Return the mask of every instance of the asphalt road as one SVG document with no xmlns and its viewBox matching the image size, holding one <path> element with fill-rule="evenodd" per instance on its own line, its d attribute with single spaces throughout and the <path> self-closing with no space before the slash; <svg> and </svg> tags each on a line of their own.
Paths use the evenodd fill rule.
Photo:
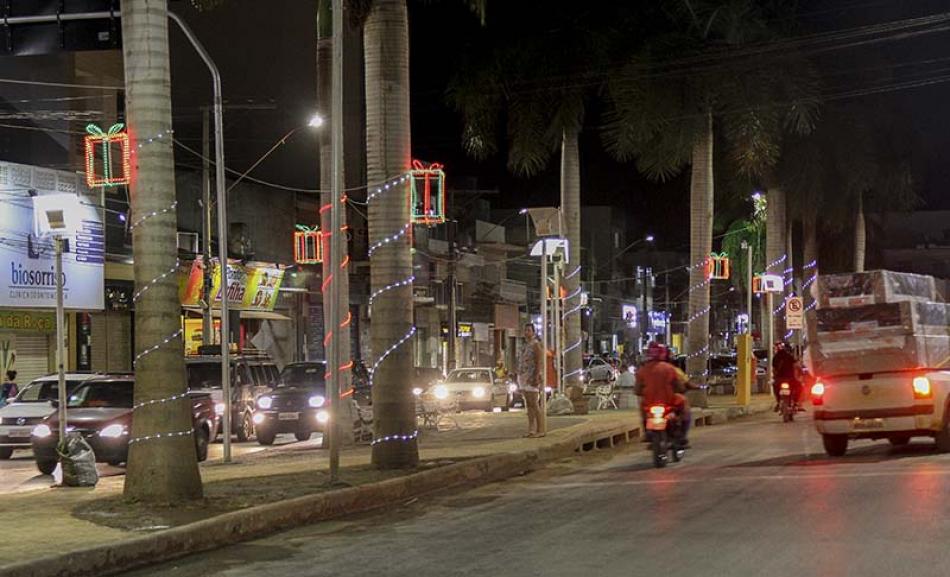
<svg viewBox="0 0 950 577">
<path fill-rule="evenodd" d="M 568 576 L 627 577 L 631 575 L 696 576 L 890 577 L 906 574 L 916 577 L 945 576 L 950 570 L 950 456 L 936 454 L 926 439 L 896 450 L 885 443 L 856 443 L 845 459 L 826 458 L 809 419 L 784 426 L 770 415 L 730 425 L 697 430 L 686 462 L 655 471 L 644 448 L 583 457 L 520 478 L 463 492 L 429 497 L 389 511 L 350 520 L 318 524 L 217 551 L 130 573 L 125 577 L 207 577 L 414 576 Z"/>
</svg>

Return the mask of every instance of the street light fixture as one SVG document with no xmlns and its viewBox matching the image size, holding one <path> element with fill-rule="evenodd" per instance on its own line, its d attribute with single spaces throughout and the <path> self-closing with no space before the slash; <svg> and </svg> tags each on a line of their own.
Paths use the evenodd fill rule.
<svg viewBox="0 0 950 577">
<path fill-rule="evenodd" d="M 324 118 L 320 113 L 315 113 L 308 121 L 305 125 L 300 125 L 295 127 L 289 131 L 282 137 L 276 141 L 274 145 L 257 160 L 228 187 L 227 191 L 229 192 L 263 162 L 267 158 L 299 130 L 305 126 L 316 129 L 320 128 L 326 123 Z"/>
<path fill-rule="evenodd" d="M 34 219 L 34 232 L 39 236 L 52 236 L 55 252 L 56 314 L 57 344 L 58 401 L 59 437 L 61 443 L 65 443 L 67 426 L 66 422 L 67 416 L 66 412 L 67 402 L 65 375 L 65 331 L 64 298 L 63 249 L 64 239 L 76 233 L 81 226 L 80 207 L 79 198 L 73 194 L 53 194 L 33 197 Z"/>
</svg>

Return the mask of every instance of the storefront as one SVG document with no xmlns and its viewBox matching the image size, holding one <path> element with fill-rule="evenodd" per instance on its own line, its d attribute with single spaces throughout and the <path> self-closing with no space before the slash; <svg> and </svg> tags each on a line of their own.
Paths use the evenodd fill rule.
<svg viewBox="0 0 950 577">
<path fill-rule="evenodd" d="M 16 370 L 18 374 L 17 381 L 22 385 L 38 377 L 49 374 L 54 365 L 54 338 L 56 329 L 55 316 L 51 313 L 27 311 L 3 311 L 0 315 L 0 374 L 5 375 L 7 370 Z"/>
</svg>

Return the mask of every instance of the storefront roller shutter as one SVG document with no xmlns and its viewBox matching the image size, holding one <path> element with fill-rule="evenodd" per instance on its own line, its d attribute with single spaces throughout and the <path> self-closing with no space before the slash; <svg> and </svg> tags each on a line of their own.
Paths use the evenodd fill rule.
<svg viewBox="0 0 950 577">
<path fill-rule="evenodd" d="M 50 349 L 52 342 L 49 336 L 44 334 L 18 333 L 16 337 L 16 360 L 15 367 L 18 373 L 17 382 L 22 386 L 39 377 L 50 374 L 51 370 Z"/>
<path fill-rule="evenodd" d="M 90 315 L 91 329 L 90 345 L 91 369 L 96 372 L 105 372 L 107 368 L 109 343 L 107 331 L 107 320 L 106 313 L 95 313 Z"/>
<path fill-rule="evenodd" d="M 100 372 L 131 372 L 131 314 L 127 312 L 110 312 L 91 314 L 91 354 L 92 370 Z"/>
</svg>

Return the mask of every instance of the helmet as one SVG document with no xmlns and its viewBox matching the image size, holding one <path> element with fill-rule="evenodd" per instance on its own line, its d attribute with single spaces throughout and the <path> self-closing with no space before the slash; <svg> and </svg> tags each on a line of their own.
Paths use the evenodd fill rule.
<svg viewBox="0 0 950 577">
<path fill-rule="evenodd" d="M 669 352 L 666 346 L 658 342 L 654 341 L 649 344 L 647 350 L 646 357 L 648 361 L 666 361 L 669 357 Z"/>
</svg>

